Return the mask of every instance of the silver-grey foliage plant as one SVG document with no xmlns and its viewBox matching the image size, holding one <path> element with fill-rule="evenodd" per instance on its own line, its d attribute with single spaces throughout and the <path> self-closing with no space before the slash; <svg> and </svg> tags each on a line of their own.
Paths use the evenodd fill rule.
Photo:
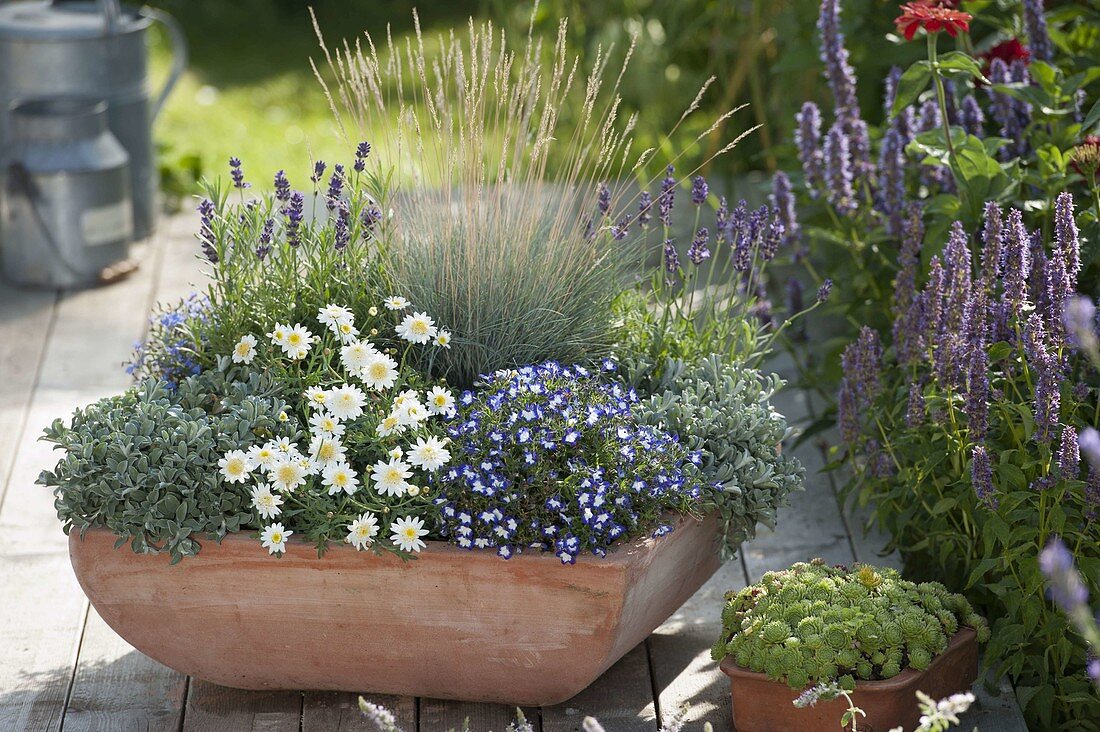
<svg viewBox="0 0 1100 732">
<path fill-rule="evenodd" d="M 300 430 L 293 416 L 280 420 L 285 408 L 277 387 L 268 376 L 250 372 L 242 381 L 232 380 L 235 373 L 222 358 L 219 367 L 182 381 L 174 394 L 161 383 L 149 379 L 119 396 L 106 398 L 75 412 L 70 427 L 56 419 L 42 437 L 66 452 L 52 471 L 42 471 L 37 483 L 54 488 L 55 507 L 67 533 L 74 529 L 84 533 L 92 526 L 103 526 L 119 536 L 117 547 L 129 540 L 135 553 L 169 552 L 172 564 L 199 551 L 198 539 L 211 538 L 218 541 L 256 521 L 248 487 L 221 480 L 217 461 L 228 451 L 284 436 L 294 439 Z"/>
<path fill-rule="evenodd" d="M 679 435 L 689 449 L 699 451 L 702 456 L 701 471 L 706 482 L 717 485 L 718 490 L 710 494 L 723 525 L 726 551 L 731 555 L 741 543 L 754 537 L 758 523 L 774 529 L 778 509 L 792 490 L 802 490 L 804 469 L 797 459 L 779 452 L 780 443 L 791 433 L 785 418 L 769 401 L 784 383 L 776 374 L 766 376 L 754 369 L 715 354 L 690 364 L 675 360 L 668 361 L 653 396 L 640 405 L 641 420 Z"/>
</svg>

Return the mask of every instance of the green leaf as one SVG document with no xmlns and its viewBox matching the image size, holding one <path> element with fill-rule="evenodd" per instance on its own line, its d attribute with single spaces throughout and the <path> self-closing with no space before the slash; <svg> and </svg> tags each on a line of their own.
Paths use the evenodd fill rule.
<svg viewBox="0 0 1100 732">
<path fill-rule="evenodd" d="M 980 66 L 976 59 L 962 52 L 954 51 L 940 55 L 937 61 L 937 68 L 942 72 L 957 72 L 949 75 L 962 75 L 978 79 L 988 84 L 989 80 L 984 77 Z"/>
<path fill-rule="evenodd" d="M 1087 134 L 1088 132 L 1100 122 L 1100 98 L 1091 108 L 1084 118 L 1082 125 L 1082 132 Z"/>
<path fill-rule="evenodd" d="M 904 72 L 899 82 L 891 112 L 891 117 L 895 116 L 916 100 L 927 87 L 931 78 L 931 69 L 928 61 L 917 61 Z"/>
</svg>

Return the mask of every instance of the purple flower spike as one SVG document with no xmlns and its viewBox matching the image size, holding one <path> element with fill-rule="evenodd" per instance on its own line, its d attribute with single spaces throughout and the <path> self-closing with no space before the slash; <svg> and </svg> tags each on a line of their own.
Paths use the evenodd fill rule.
<svg viewBox="0 0 1100 732">
<path fill-rule="evenodd" d="M 251 184 L 245 181 L 242 169 L 242 164 L 239 158 L 235 157 L 230 157 L 229 162 L 231 177 L 235 188 L 242 189 L 248 188 Z"/>
<path fill-rule="evenodd" d="M 990 289 L 1000 276 L 1003 251 L 1003 223 L 1001 210 L 997 203 L 991 201 L 986 204 L 984 210 L 984 220 L 982 234 L 983 248 L 981 254 L 982 278 L 985 288 Z"/>
<path fill-rule="evenodd" d="M 658 216 L 663 225 L 667 227 L 670 225 L 670 218 L 674 203 L 675 190 L 676 182 L 673 176 L 674 172 L 673 166 L 669 165 L 666 170 L 666 175 L 661 184 L 661 189 L 658 199 Z"/>
<path fill-rule="evenodd" d="M 1020 210 L 1013 209 L 1008 216 L 1007 227 L 1004 233 L 1004 252 L 1002 257 L 1004 285 L 1004 300 L 1012 312 L 1019 313 L 1024 312 L 1024 307 L 1028 302 L 1028 289 L 1027 285 L 1031 272 L 1030 238 L 1024 224 Z"/>
<path fill-rule="evenodd" d="M 326 165 L 324 161 L 319 160 L 314 163 L 314 171 L 311 177 L 311 181 L 316 184 L 321 180 L 326 169 Z"/>
<path fill-rule="evenodd" d="M 798 241 L 800 234 L 800 229 L 791 182 L 787 174 L 779 170 L 773 178 L 773 185 L 771 197 L 771 204 L 775 211 L 777 217 L 784 227 L 785 233 L 785 243 Z"/>
<path fill-rule="evenodd" d="M 820 56 L 825 68 L 825 74 L 834 98 L 837 119 L 855 119 L 859 117 L 859 108 L 856 90 L 856 79 L 854 71 L 849 62 L 849 57 L 840 27 L 840 0 L 822 0 L 817 27 L 820 35 Z"/>
<path fill-rule="evenodd" d="M 904 213 L 905 195 L 905 143 L 899 130 L 892 126 L 886 133 L 881 147 L 878 177 L 878 184 L 880 191 L 880 208 L 887 218 L 887 229 L 890 234 L 896 236 L 901 233 Z"/>
<path fill-rule="evenodd" d="M 331 211 L 336 211 L 340 203 L 343 194 L 345 173 L 344 167 L 340 164 L 336 164 L 333 169 L 333 173 L 330 179 L 329 186 L 326 195 L 326 207 Z"/>
<path fill-rule="evenodd" d="M 981 108 L 973 94 L 968 94 L 963 100 L 961 107 L 960 119 L 961 125 L 967 134 L 975 136 L 980 138 L 984 137 L 984 114 Z"/>
<path fill-rule="evenodd" d="M 919 383 L 912 383 L 909 388 L 906 416 L 906 424 L 911 430 L 923 424 L 925 413 L 925 402 L 923 394 L 923 386 Z"/>
<path fill-rule="evenodd" d="M 893 307 L 894 323 L 894 338 L 900 363 L 910 364 L 919 358 L 923 352 L 921 325 L 921 299 L 916 288 L 917 273 L 920 265 L 920 255 L 924 231 L 920 205 L 913 204 L 908 208 L 899 254 L 899 269 L 895 282 Z"/>
<path fill-rule="evenodd" d="M 706 202 L 709 195 L 709 186 L 703 176 L 696 176 L 693 180 L 691 191 L 691 202 L 696 205 L 699 206 Z"/>
<path fill-rule="evenodd" d="M 1078 441 L 1079 449 L 1094 468 L 1100 471 L 1100 432 L 1091 427 L 1086 427 L 1080 434 Z"/>
<path fill-rule="evenodd" d="M 355 153 L 355 160 L 353 166 L 354 171 L 359 172 L 363 172 L 365 168 L 365 162 L 371 151 L 371 143 L 364 141 L 358 144 Z"/>
<path fill-rule="evenodd" d="M 274 187 L 276 199 L 283 203 L 289 201 L 291 193 L 290 184 L 284 170 L 279 170 L 274 177 Z"/>
<path fill-rule="evenodd" d="M 1054 536 L 1039 555 L 1039 566 L 1046 578 L 1051 598 L 1067 615 L 1076 615 L 1088 602 L 1088 591 L 1074 564 L 1074 559 L 1072 554 L 1060 538 Z"/>
<path fill-rule="evenodd" d="M 285 225 L 287 244 L 292 247 L 298 247 L 300 243 L 299 236 L 299 231 L 304 213 L 304 197 L 302 193 L 296 191 L 291 194 L 290 200 L 283 211 L 286 220 Z"/>
<path fill-rule="evenodd" d="M 680 271 L 680 261 L 672 238 L 664 240 L 664 262 L 666 270 L 669 274 L 674 274 Z"/>
<path fill-rule="evenodd" d="M 856 209 L 853 187 L 853 177 L 852 162 L 848 139 L 840 123 L 836 123 L 830 129 L 826 137 L 824 146 L 825 174 L 828 201 L 840 213 L 849 213 Z"/>
<path fill-rule="evenodd" d="M 214 203 L 209 199 L 203 199 L 198 205 L 197 209 L 200 216 L 200 226 L 199 235 L 200 245 L 204 255 L 212 263 L 217 263 L 219 259 L 215 246 L 216 237 L 213 231 L 213 224 L 216 213 Z"/>
<path fill-rule="evenodd" d="M 811 197 L 816 198 L 819 194 L 819 188 L 824 182 L 823 172 L 824 158 L 821 149 L 821 115 L 818 106 L 811 102 L 805 102 L 796 117 L 797 125 L 795 132 L 795 139 L 806 185 L 810 192 Z"/>
<path fill-rule="evenodd" d="M 1023 4 L 1025 25 L 1028 37 L 1031 56 L 1036 60 L 1048 62 L 1053 58 L 1053 51 L 1047 28 L 1044 12 L 1044 0 L 1024 0 Z"/>
<path fill-rule="evenodd" d="M 1060 253 L 1064 260 L 1067 275 L 1065 296 L 1070 296 L 1076 293 L 1078 277 L 1082 266 L 1081 259 L 1079 234 L 1074 217 L 1074 204 L 1072 195 L 1067 192 L 1063 192 L 1058 195 L 1055 205 L 1055 232 L 1054 241 L 1055 249 Z"/>
<path fill-rule="evenodd" d="M 693 264 L 698 265 L 711 257 L 711 253 L 708 247 L 709 237 L 709 233 L 707 227 L 700 227 L 696 233 L 687 254 L 689 259 Z"/>
<path fill-rule="evenodd" d="M 833 284 L 832 279 L 825 279 L 819 287 L 816 297 L 816 303 L 821 304 L 827 302 L 830 296 Z"/>
<path fill-rule="evenodd" d="M 652 218 L 652 198 L 648 191 L 642 191 L 639 196 L 637 221 L 642 228 L 647 228 Z"/>
<path fill-rule="evenodd" d="M 977 498 L 989 508 L 996 508 L 997 503 L 990 460 L 986 447 L 982 445 L 978 445 L 973 448 L 972 454 L 971 471 L 972 484 Z"/>
<path fill-rule="evenodd" d="M 1064 325 L 1067 334 L 1073 344 L 1089 353 L 1095 352 L 1099 346 L 1096 326 L 1097 320 L 1097 308 L 1089 298 L 1081 296 L 1076 296 L 1068 300 L 1063 313 Z"/>
<path fill-rule="evenodd" d="M 1057 460 L 1060 474 L 1064 479 L 1077 480 L 1080 469 L 1080 454 L 1077 430 L 1072 426 L 1067 425 L 1063 428 Z"/>
<path fill-rule="evenodd" d="M 1100 516 L 1100 469 L 1097 469 L 1090 461 L 1090 466 L 1086 480 L 1085 489 L 1085 494 L 1086 518 L 1090 521 L 1096 521 Z"/>
<path fill-rule="evenodd" d="M 843 379 L 838 404 L 839 409 L 838 422 L 842 438 L 851 447 L 857 443 L 861 429 L 862 416 L 873 403 L 880 389 L 879 373 L 881 368 L 882 352 L 881 343 L 877 332 L 864 325 L 856 341 L 848 345 L 842 356 Z"/>
<path fill-rule="evenodd" d="M 597 188 L 597 209 L 604 217 L 608 214 L 611 203 L 611 191 L 609 187 L 606 183 L 601 182 Z"/>
</svg>

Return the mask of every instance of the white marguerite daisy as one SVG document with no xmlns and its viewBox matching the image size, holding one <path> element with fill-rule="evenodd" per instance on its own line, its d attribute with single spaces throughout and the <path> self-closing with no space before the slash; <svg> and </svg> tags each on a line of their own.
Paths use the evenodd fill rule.
<svg viewBox="0 0 1100 732">
<path fill-rule="evenodd" d="M 345 540 L 354 546 L 358 551 L 370 546 L 373 542 L 379 531 L 378 521 L 374 514 L 367 512 L 356 518 L 352 523 L 348 525 L 348 534 Z"/>
<path fill-rule="evenodd" d="M 280 452 L 278 448 L 274 443 L 269 442 L 263 445 L 255 445 L 249 448 L 248 452 L 248 456 L 252 464 L 264 470 L 269 469 L 278 456 Z"/>
<path fill-rule="evenodd" d="M 324 389 L 318 386 L 314 386 L 307 389 L 303 395 L 312 408 L 320 408 L 325 406 L 329 397 L 329 393 Z"/>
<path fill-rule="evenodd" d="M 265 528 L 261 534 L 262 546 L 269 549 L 269 554 L 281 553 L 285 552 L 287 539 L 295 532 L 286 530 L 282 523 L 273 523 Z"/>
<path fill-rule="evenodd" d="M 266 519 L 273 519 L 281 513 L 280 507 L 283 501 L 282 497 L 273 493 L 272 492 L 269 485 L 262 483 L 252 488 L 251 492 L 252 498 L 252 505 L 257 511 L 261 518 Z"/>
<path fill-rule="evenodd" d="M 408 450 L 408 462 L 412 465 L 434 473 L 450 460 L 450 453 L 446 448 L 444 442 L 435 437 L 418 438 L 416 444 Z"/>
<path fill-rule="evenodd" d="M 365 385 L 369 388 L 378 391 L 390 388 L 395 384 L 398 374 L 397 363 L 389 355 L 379 354 L 372 357 L 360 373 L 360 377 Z"/>
<path fill-rule="evenodd" d="M 435 346 L 443 348 L 450 348 L 451 338 L 451 333 L 444 329 L 440 329 L 436 335 L 433 342 Z"/>
<path fill-rule="evenodd" d="M 326 326 L 336 334 L 339 334 L 338 326 L 341 324 L 354 324 L 354 314 L 346 307 L 334 304 L 329 304 L 319 309 L 317 319 L 320 323 Z"/>
<path fill-rule="evenodd" d="M 310 446 L 310 457 L 317 465 L 326 466 L 345 460 L 346 448 L 336 437 L 319 435 L 312 438 Z"/>
<path fill-rule="evenodd" d="M 222 474 L 226 481 L 230 483 L 244 483 L 248 477 L 254 466 L 245 452 L 240 450 L 231 450 L 224 455 L 218 462 Z"/>
<path fill-rule="evenodd" d="M 353 324 L 347 323 L 342 323 L 337 326 L 337 334 L 343 344 L 351 343 L 359 334 L 359 330 Z"/>
<path fill-rule="evenodd" d="M 394 520 L 390 527 L 392 533 L 391 539 L 398 548 L 406 552 L 417 552 L 426 547 L 426 543 L 420 538 L 430 533 L 424 528 L 424 520 L 413 516 L 407 516 Z"/>
<path fill-rule="evenodd" d="M 341 348 L 341 362 L 348 371 L 355 373 L 362 371 L 368 364 L 372 358 L 379 354 L 377 348 L 366 339 L 352 341 Z"/>
<path fill-rule="evenodd" d="M 308 473 L 307 469 L 302 464 L 302 460 L 285 455 L 274 464 L 269 474 L 270 481 L 275 489 L 280 492 L 291 492 L 304 484 Z"/>
<path fill-rule="evenodd" d="M 267 334 L 274 344 L 283 347 L 285 343 L 290 329 L 287 325 L 276 323 L 271 332 Z"/>
<path fill-rule="evenodd" d="M 423 344 L 427 343 L 437 335 L 437 329 L 432 318 L 425 313 L 419 312 L 406 316 L 401 323 L 397 325 L 395 329 L 399 337 L 412 343 Z"/>
<path fill-rule="evenodd" d="M 410 484 L 407 491 L 408 495 L 414 497 L 420 494 L 421 490 L 417 485 Z"/>
<path fill-rule="evenodd" d="M 342 491 L 350 495 L 358 489 L 359 483 L 357 475 L 347 463 L 341 461 L 326 466 L 322 473 L 322 484 L 328 488 L 329 495 L 335 495 Z"/>
<path fill-rule="evenodd" d="M 299 360 L 305 357 L 308 353 L 315 338 L 309 330 L 300 324 L 295 324 L 287 333 L 284 342 L 280 345 L 288 357 L 294 360 Z"/>
<path fill-rule="evenodd" d="M 419 401 L 405 405 L 394 413 L 404 425 L 414 426 L 429 417 L 427 409 Z"/>
<path fill-rule="evenodd" d="M 387 452 L 391 458 L 398 459 L 402 458 L 404 454 L 402 448 L 399 447 L 395 447 Z"/>
<path fill-rule="evenodd" d="M 339 421 L 355 420 L 363 414 L 363 407 L 366 403 L 366 394 L 356 386 L 349 384 L 345 384 L 330 390 L 326 405 L 330 414 Z"/>
<path fill-rule="evenodd" d="M 401 296 L 391 296 L 385 300 L 384 304 L 388 309 L 396 311 L 397 310 L 402 310 L 406 308 L 410 305 L 409 301 L 405 298 Z"/>
<path fill-rule="evenodd" d="M 441 415 L 449 415 L 455 412 L 455 398 L 452 392 L 442 387 L 437 385 L 430 390 L 427 394 L 427 408 L 432 414 Z"/>
<path fill-rule="evenodd" d="M 332 415 L 325 412 L 316 412 L 310 419 L 310 423 L 312 430 L 315 434 L 332 437 L 339 437 L 343 435 L 345 431 L 345 426 L 335 419 Z"/>
<path fill-rule="evenodd" d="M 376 429 L 379 436 L 385 437 L 394 434 L 398 434 L 404 431 L 405 427 L 401 422 L 398 416 L 391 414 L 380 422 Z"/>
<path fill-rule="evenodd" d="M 239 363 L 250 364 L 256 356 L 257 339 L 252 334 L 245 334 L 234 347 L 232 357 L 233 363 Z"/>
<path fill-rule="evenodd" d="M 392 458 L 387 462 L 379 461 L 373 466 L 372 479 L 376 489 L 381 495 L 394 496 L 400 496 L 406 492 L 408 485 L 407 479 L 412 475 L 408 464 L 397 458 Z"/>
</svg>

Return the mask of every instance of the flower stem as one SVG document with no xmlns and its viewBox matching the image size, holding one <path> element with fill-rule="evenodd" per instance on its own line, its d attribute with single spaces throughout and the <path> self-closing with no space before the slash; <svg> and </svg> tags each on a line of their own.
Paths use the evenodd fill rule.
<svg viewBox="0 0 1100 732">
<path fill-rule="evenodd" d="M 934 85 L 936 90 L 938 105 L 940 110 L 946 145 L 950 161 L 954 163 L 955 159 L 948 112 L 946 102 L 946 96 L 944 84 L 938 68 L 937 41 L 938 33 L 928 33 L 928 54 Z"/>
</svg>

